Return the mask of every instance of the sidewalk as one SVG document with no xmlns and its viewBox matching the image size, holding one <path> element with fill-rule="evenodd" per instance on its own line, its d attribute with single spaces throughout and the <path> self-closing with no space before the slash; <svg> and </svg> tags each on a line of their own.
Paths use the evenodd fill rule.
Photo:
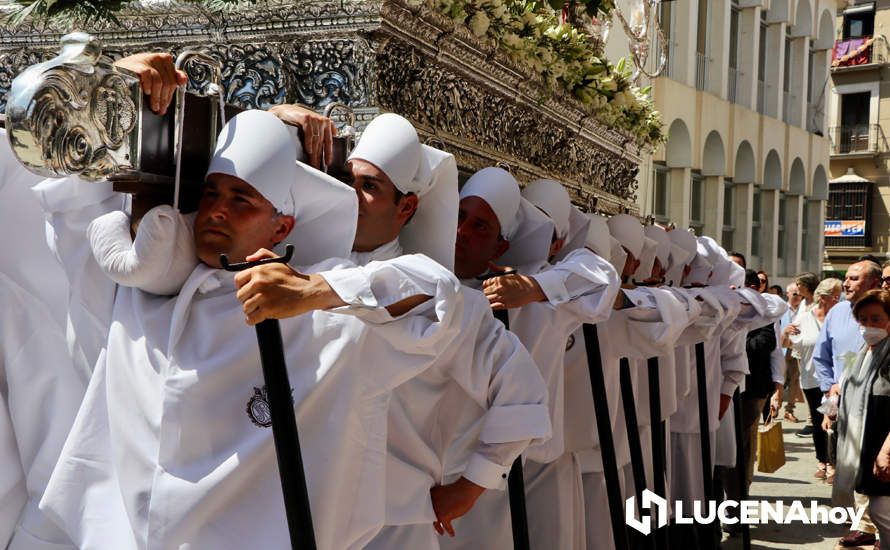
<svg viewBox="0 0 890 550">
<path fill-rule="evenodd" d="M 806 424 L 808 410 L 805 404 L 796 404 L 795 415 L 803 421 L 799 423 L 783 422 L 783 428 L 786 457 L 786 464 L 773 474 L 756 473 L 750 489 L 750 499 L 773 501 L 778 500 L 788 501 L 795 499 L 803 500 L 807 506 L 812 499 L 824 506 L 830 507 L 831 486 L 812 476 L 817 466 L 811 438 L 798 437 L 794 434 Z M 836 545 L 838 539 L 849 532 L 849 526 L 823 525 L 808 525 L 801 522 L 788 525 L 767 524 L 750 526 L 752 549 L 796 549 L 829 550 L 842 547 Z M 742 550 L 741 536 L 730 538 L 725 537 L 721 547 L 725 550 Z M 873 547 L 858 547 L 867 550 Z"/>
</svg>

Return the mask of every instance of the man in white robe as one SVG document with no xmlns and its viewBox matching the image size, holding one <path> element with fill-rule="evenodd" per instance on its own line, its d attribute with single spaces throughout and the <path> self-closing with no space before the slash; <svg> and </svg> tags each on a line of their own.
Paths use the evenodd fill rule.
<svg viewBox="0 0 890 550">
<path fill-rule="evenodd" d="M 427 367 L 451 342 L 458 330 L 450 320 L 462 313 L 458 282 L 442 269 L 436 285 L 387 286 L 387 272 L 435 269 L 431 263 L 413 264 L 410 257 L 382 266 L 351 269 L 348 281 L 326 282 L 324 270 L 350 264 L 334 260 L 315 264 L 288 303 L 256 291 L 270 286 L 276 272 L 248 270 L 236 275 L 218 269 L 220 252 L 237 262 L 288 237 L 292 228 L 302 260 L 311 261 L 348 252 L 354 236 L 355 192 L 298 163 L 287 129 L 271 115 L 251 110 L 228 122 L 219 141 L 195 224 L 195 243 L 200 261 L 176 297 L 156 296 L 135 288 L 110 285 L 113 301 L 103 315 L 109 329 L 107 343 L 41 505 L 82 549 L 285 547 L 289 540 L 268 420 L 262 415 L 264 394 L 254 331 L 246 325 L 276 314 L 276 308 L 315 310 L 338 307 L 334 312 L 316 311 L 280 322 L 294 396 L 318 548 L 361 548 L 383 524 L 385 417 L 379 396 Z M 68 180 L 43 182 L 39 190 L 56 229 L 57 247 L 85 248 L 84 228 L 100 211 L 120 208 L 123 202 L 107 185 Z M 89 256 L 60 251 L 61 258 Z M 327 215 L 338 219 L 338 227 L 330 227 Z"/>
<path fill-rule="evenodd" d="M 564 432 L 565 418 L 563 354 L 568 337 L 585 321 L 596 322 L 610 315 L 617 293 L 617 276 L 609 264 L 584 248 L 571 251 L 552 266 L 548 262 L 569 239 L 570 202 L 560 183 L 546 180 L 531 184 L 526 193 L 538 203 L 538 209 L 520 195 L 517 181 L 501 168 L 487 168 L 473 175 L 462 189 L 455 262 L 455 271 L 465 284 L 482 287 L 493 307 L 507 310 L 510 328 L 530 351 L 547 383 L 554 437 L 548 443 L 531 447 L 525 454 L 525 482 L 530 536 L 533 547 L 583 547 L 583 509 L 582 496 L 571 455 L 565 455 Z M 505 547 L 511 544 L 509 525 L 500 523 L 496 529 L 491 528 L 492 517 L 509 519 L 505 497 L 481 503 L 461 521 L 475 537 L 459 537 L 442 545 L 449 548 Z M 518 268 L 518 274 L 482 279 L 486 275 L 497 275 L 495 263 Z"/>
<path fill-rule="evenodd" d="M 551 425 L 545 404 L 546 390 L 538 370 L 516 337 L 495 320 L 482 293 L 464 286 L 461 292 L 465 301 L 462 329 L 466 341 L 457 342 L 430 368 L 394 390 L 389 409 L 387 476 L 390 485 L 387 495 L 386 526 L 367 547 L 372 548 L 436 548 L 436 532 L 454 534 L 451 521 L 469 511 L 485 489 L 504 490 L 506 476 L 515 458 L 532 442 L 548 438 Z M 451 154 L 420 144 L 416 131 L 404 117 L 386 113 L 375 118 L 364 131 L 347 164 L 359 202 L 358 230 L 350 258 L 360 265 L 389 260 L 407 252 L 424 253 L 450 269 L 453 265 L 458 196 L 456 163 Z"/>
</svg>

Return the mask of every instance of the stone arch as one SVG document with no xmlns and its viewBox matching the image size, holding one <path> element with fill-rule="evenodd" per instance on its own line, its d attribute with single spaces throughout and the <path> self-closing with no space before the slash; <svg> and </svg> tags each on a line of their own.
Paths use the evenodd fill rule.
<svg viewBox="0 0 890 550">
<path fill-rule="evenodd" d="M 725 175 L 726 165 L 726 159 L 724 142 L 718 131 L 714 130 L 708 134 L 703 151 L 702 162 L 702 175 L 709 176 L 716 176 Z"/>
<path fill-rule="evenodd" d="M 782 164 L 778 153 L 773 149 L 768 152 L 764 165 L 762 185 L 763 189 L 780 189 L 782 182 Z"/>
<path fill-rule="evenodd" d="M 733 181 L 736 183 L 751 183 L 756 181 L 756 166 L 753 148 L 747 140 L 743 140 L 738 147 L 735 160 Z"/>
<path fill-rule="evenodd" d="M 813 50 L 827 50 L 833 48 L 834 42 L 835 32 L 834 28 L 835 24 L 834 18 L 830 10 L 827 9 L 822 11 L 819 20 L 818 33 L 813 44 Z"/>
<path fill-rule="evenodd" d="M 814 172 L 813 179 L 813 187 L 811 197 L 814 200 L 828 200 L 828 192 L 829 186 L 826 171 L 823 165 L 818 165 Z"/>
<path fill-rule="evenodd" d="M 793 160 L 789 176 L 789 194 L 796 195 L 803 195 L 806 191 L 806 177 L 803 163 L 801 159 L 798 157 Z"/>
<path fill-rule="evenodd" d="M 666 144 L 666 163 L 668 167 L 689 167 L 692 165 L 691 150 L 691 140 L 689 131 L 687 125 L 683 120 L 678 118 L 671 123 L 668 133 L 668 140 Z"/>
<path fill-rule="evenodd" d="M 808 0 L 798 0 L 795 18 L 794 22 L 790 29 L 790 33 L 792 37 L 801 37 L 813 35 L 813 13 L 810 4 Z"/>
</svg>

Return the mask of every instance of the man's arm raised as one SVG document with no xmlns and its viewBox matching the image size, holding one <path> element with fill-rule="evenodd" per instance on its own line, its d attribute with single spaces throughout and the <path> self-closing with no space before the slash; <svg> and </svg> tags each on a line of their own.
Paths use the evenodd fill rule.
<svg viewBox="0 0 890 550">
<path fill-rule="evenodd" d="M 248 269 L 236 274 L 235 281 L 237 292 L 236 296 L 241 301 L 248 324 L 253 325 L 267 319 L 281 319 L 295 316 L 314 310 L 331 309 L 349 305 L 335 291 L 323 276 L 316 274 L 303 274 L 284 264 L 267 264 Z M 385 307 L 390 316 L 394 318 L 403 315 L 415 307 L 429 300 L 431 296 L 419 294 L 405 298 Z M 269 250 L 263 249 L 248 257 L 246 261 L 254 261 L 277 256 Z"/>
</svg>

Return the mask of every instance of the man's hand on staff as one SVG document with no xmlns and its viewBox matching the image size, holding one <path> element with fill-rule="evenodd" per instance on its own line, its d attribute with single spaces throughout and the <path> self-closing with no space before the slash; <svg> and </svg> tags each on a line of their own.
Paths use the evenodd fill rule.
<svg viewBox="0 0 890 550">
<path fill-rule="evenodd" d="M 280 263 L 273 263 L 250 268 L 236 274 L 235 279 L 238 300 L 242 302 L 246 320 L 249 325 L 255 325 L 264 320 L 293 317 L 312 310 L 325 309 L 346 305 L 321 276 L 316 274 L 310 275 L 299 273 L 288 265 Z M 248 262 L 278 257 L 269 250 L 262 249 L 256 253 L 245 258 Z"/>
<path fill-rule="evenodd" d="M 486 489 L 462 477 L 449 485 L 438 485 L 431 488 L 431 499 L 437 520 L 433 525 L 439 535 L 444 535 L 446 531 L 451 537 L 455 536 L 455 532 L 451 522 L 467 513 Z"/>
<path fill-rule="evenodd" d="M 537 281 L 532 277 L 517 274 L 513 273 L 489 278 L 483 282 L 482 290 L 489 302 L 492 309 L 511 309 L 518 308 L 533 302 L 545 301 L 547 298 Z"/>
<path fill-rule="evenodd" d="M 303 145 L 309 164 L 316 168 L 321 168 L 323 159 L 331 159 L 333 155 L 333 137 L 338 133 L 332 120 L 309 109 L 298 105 L 290 104 L 272 106 L 268 111 L 274 114 L 284 122 L 301 128 L 303 132 Z"/>
<path fill-rule="evenodd" d="M 161 115 L 165 114 L 177 88 L 185 84 L 188 78 L 185 72 L 175 69 L 173 58 L 171 54 L 146 52 L 125 57 L 117 61 L 114 65 L 128 70 L 139 77 L 143 92 L 149 96 L 152 111 Z"/>
</svg>

